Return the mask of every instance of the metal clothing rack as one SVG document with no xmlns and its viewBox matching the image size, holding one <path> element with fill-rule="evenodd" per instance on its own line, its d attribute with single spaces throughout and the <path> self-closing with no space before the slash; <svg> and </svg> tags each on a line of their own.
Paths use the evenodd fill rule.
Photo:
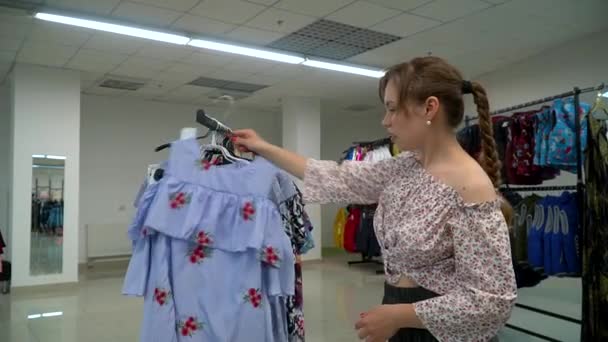
<svg viewBox="0 0 608 342">
<path fill-rule="evenodd" d="M 581 141 L 580 102 L 580 94 L 599 91 L 605 89 L 605 83 L 600 84 L 600 85 L 581 89 L 575 86 L 571 91 L 505 108 L 491 112 L 492 116 L 510 112 L 521 109 L 546 103 L 558 99 L 569 97 L 573 96 L 575 111 L 575 144 L 577 153 L 576 170 L 577 181 L 575 186 L 545 186 L 523 187 L 513 187 L 503 186 L 500 190 L 512 192 L 545 191 L 576 190 L 577 206 L 579 213 L 584 213 L 585 207 L 584 199 L 585 183 L 584 185 L 581 145 Z M 549 311 L 522 304 L 515 304 L 516 307 L 551 317 L 577 324 L 582 324 L 582 320 L 562 315 Z M 560 342 L 560 341 L 551 337 L 517 326 L 507 323 L 507 327 L 521 332 L 547 341 Z M 582 220 L 579 223 L 579 230 L 581 233 L 581 237 L 580 241 L 585 241 L 587 232 Z M 466 116 L 464 124 L 468 127 L 470 122 L 479 118 Z M 586 287 L 583 286 L 582 296 L 583 300 L 582 306 L 586 298 L 588 298 Z M 581 329 L 581 339 L 584 340 L 583 329 Z M 586 283 L 589 281 L 583 277 L 581 282 Z"/>
</svg>

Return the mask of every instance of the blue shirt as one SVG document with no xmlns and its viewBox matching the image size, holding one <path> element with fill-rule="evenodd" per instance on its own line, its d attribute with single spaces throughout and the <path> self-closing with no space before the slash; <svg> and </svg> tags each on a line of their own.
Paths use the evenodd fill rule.
<svg viewBox="0 0 608 342">
<path fill-rule="evenodd" d="M 231 164 L 210 166 L 200 160 L 200 147 L 196 139 L 173 142 L 163 178 L 160 182 L 148 185 L 138 198 L 135 218 L 129 229 L 129 235 L 134 241 L 134 251 L 124 283 L 123 294 L 145 296 L 141 342 L 195 341 L 284 341 L 284 313 L 280 312 L 280 299 L 294 294 L 294 267 L 295 259 L 291 243 L 284 231 L 277 205 L 276 185 L 279 179 L 280 171 L 266 160 L 258 158 L 252 162 L 235 162 Z"/>
</svg>

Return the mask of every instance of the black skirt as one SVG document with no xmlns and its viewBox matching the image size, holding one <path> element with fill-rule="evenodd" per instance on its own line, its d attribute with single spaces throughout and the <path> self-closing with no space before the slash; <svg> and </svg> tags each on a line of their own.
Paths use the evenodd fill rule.
<svg viewBox="0 0 608 342">
<path fill-rule="evenodd" d="M 399 288 L 385 283 L 384 292 L 383 304 L 409 304 L 439 296 L 437 294 L 421 287 L 411 288 Z M 396 335 L 389 339 L 389 342 L 433 342 L 437 341 L 428 330 L 418 329 L 400 329 Z"/>
</svg>

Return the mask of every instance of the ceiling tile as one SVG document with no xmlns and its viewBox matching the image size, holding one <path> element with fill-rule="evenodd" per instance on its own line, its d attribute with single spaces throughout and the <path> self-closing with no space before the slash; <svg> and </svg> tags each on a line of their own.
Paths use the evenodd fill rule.
<svg viewBox="0 0 608 342">
<path fill-rule="evenodd" d="M 214 67 L 201 65 L 196 65 L 184 63 L 175 63 L 168 68 L 164 72 L 176 74 L 188 74 L 197 77 L 201 75 L 209 73 L 214 71 L 215 69 Z M 158 79 L 163 79 L 162 77 Z"/>
<path fill-rule="evenodd" d="M 34 64 L 58 67 L 63 67 L 68 60 L 75 54 L 78 48 L 73 46 L 62 45 L 50 43 L 36 43 L 26 42 L 20 51 L 17 57 L 17 62 L 28 64 Z"/>
<path fill-rule="evenodd" d="M 196 0 L 133 0 L 131 1 L 159 7 L 160 7 L 177 11 L 182 12 L 187 12 L 196 5 L 200 1 Z"/>
<path fill-rule="evenodd" d="M 265 6 L 239 0 L 206 0 L 191 10 L 191 14 L 195 14 L 224 22 L 236 24 L 243 24 L 265 9 Z"/>
<path fill-rule="evenodd" d="M 215 89 L 211 88 L 189 85 L 183 85 L 179 87 L 172 90 L 168 92 L 163 96 L 161 98 L 176 100 L 189 100 L 197 98 L 205 94 L 215 90 Z"/>
<path fill-rule="evenodd" d="M 497 5 L 500 4 L 504 3 L 508 1 L 512 1 L 510 0 L 482 0 L 488 3 Z"/>
<path fill-rule="evenodd" d="M 46 0 L 46 5 L 54 8 L 63 9 L 80 12 L 94 14 L 103 15 L 107 15 L 111 13 L 121 0 Z"/>
<path fill-rule="evenodd" d="M 95 81 L 99 80 L 104 77 L 105 74 L 106 73 L 81 71 L 80 74 L 80 76 L 81 80 L 86 81 Z"/>
<path fill-rule="evenodd" d="M 31 16 L 8 14 L 10 13 L 0 13 L 0 37 L 20 40 L 25 38 L 29 32 L 33 20 Z"/>
<path fill-rule="evenodd" d="M 386 7 L 403 11 L 408 11 L 425 4 L 434 1 L 432 0 L 366 0 Z"/>
<path fill-rule="evenodd" d="M 196 15 L 186 14 L 174 23 L 171 27 L 177 30 L 181 30 L 189 33 L 207 35 L 219 35 L 227 32 L 235 28 L 236 25 L 226 23 L 208 18 L 204 18 Z"/>
<path fill-rule="evenodd" d="M 273 6 L 275 7 L 297 13 L 318 17 L 323 17 L 353 2 L 353 0 L 308 0 L 304 1 L 300 0 L 282 0 Z"/>
<path fill-rule="evenodd" d="M 227 38 L 236 42 L 240 42 L 253 45 L 262 46 L 266 45 L 282 37 L 284 34 L 280 33 L 268 31 L 241 26 L 236 29 L 225 35 Z"/>
<path fill-rule="evenodd" d="M 245 1 L 262 5 L 269 6 L 270 6 L 276 3 L 281 0 L 245 0 Z"/>
<path fill-rule="evenodd" d="M 87 43 L 84 44 L 83 48 L 94 49 L 104 51 L 116 52 L 117 53 L 132 54 L 136 52 L 147 42 L 146 40 L 133 37 L 129 37 L 110 33 L 100 32 L 96 32 Z"/>
<path fill-rule="evenodd" d="M 268 9 L 245 24 L 246 26 L 265 30 L 283 33 L 290 33 L 300 29 L 312 23 L 317 20 L 315 17 L 307 16 L 273 8 Z"/>
<path fill-rule="evenodd" d="M 28 37 L 28 41 L 39 42 L 44 42 L 48 43 L 52 42 L 64 45 L 69 45 L 80 46 L 86 42 L 92 35 L 94 31 L 90 30 L 51 22 L 38 21 L 33 24 L 32 29 Z"/>
<path fill-rule="evenodd" d="M 19 39 L 15 39 L 10 37 L 0 36 L 0 50 L 7 51 L 18 51 L 23 41 Z"/>
<path fill-rule="evenodd" d="M 285 79 L 275 76 L 268 75 L 262 74 L 255 74 L 243 78 L 242 81 L 248 83 L 266 85 L 271 86 L 279 83 Z"/>
<path fill-rule="evenodd" d="M 237 71 L 226 69 L 219 69 L 214 72 L 204 76 L 208 77 L 222 80 L 235 81 L 240 81 L 244 78 L 254 73 L 253 72 L 247 73 L 248 72 Z"/>
<path fill-rule="evenodd" d="M 73 69 L 94 72 L 105 73 L 111 71 L 128 58 L 127 55 L 109 53 L 96 50 L 81 49 L 69 62 L 66 67 Z"/>
<path fill-rule="evenodd" d="M 402 12 L 392 9 L 386 8 L 370 2 L 362 1 L 358 1 L 344 8 L 343 8 L 327 17 L 327 19 L 350 25 L 367 28 L 400 14 Z"/>
<path fill-rule="evenodd" d="M 442 21 L 448 21 L 462 17 L 489 7 L 492 5 L 480 0 L 436 0 L 428 4 L 414 10 L 412 13 Z"/>
<path fill-rule="evenodd" d="M 95 84 L 88 88 L 83 91 L 83 93 L 92 95 L 109 96 L 120 96 L 125 94 L 128 90 L 117 89 L 102 87 L 100 87 Z"/>
<path fill-rule="evenodd" d="M 208 50 L 204 52 L 196 52 L 182 60 L 184 63 L 200 65 L 218 67 L 224 66 L 230 62 L 234 55 L 232 55 L 225 53 L 215 53 Z"/>
<path fill-rule="evenodd" d="M 118 18 L 132 21 L 136 23 L 159 26 L 168 26 L 181 16 L 182 14 L 179 12 L 161 8 L 132 2 L 126 1 L 121 3 L 113 12 L 112 15 Z"/>
<path fill-rule="evenodd" d="M 150 57 L 131 56 L 121 64 L 121 67 L 143 67 L 152 69 L 158 71 L 162 71 L 167 69 L 171 64 L 169 61 Z"/>
<path fill-rule="evenodd" d="M 155 77 L 159 74 L 159 70 L 149 67 L 137 65 L 128 65 L 122 64 L 111 72 L 113 75 L 130 77 L 144 79 L 151 79 Z"/>
<path fill-rule="evenodd" d="M 162 60 L 175 61 L 183 59 L 194 53 L 194 48 L 187 46 L 179 46 L 172 44 L 160 42 L 150 41 L 146 41 L 143 45 L 134 56 L 147 57 L 152 56 L 156 59 Z"/>
<path fill-rule="evenodd" d="M 15 59 L 16 55 L 16 52 L 14 51 L 8 51 L 0 50 L 0 64 L 2 64 L 13 63 Z"/>
<path fill-rule="evenodd" d="M 398 36 L 405 37 L 413 34 L 436 26 L 442 23 L 438 21 L 424 18 L 414 15 L 405 13 L 403 14 L 371 27 L 374 30 Z"/>
<path fill-rule="evenodd" d="M 248 74 L 264 72 L 272 69 L 280 63 L 278 63 L 266 60 L 253 58 L 243 57 L 237 57 L 230 63 L 223 67 L 229 70 L 241 72 L 245 74 Z"/>
</svg>

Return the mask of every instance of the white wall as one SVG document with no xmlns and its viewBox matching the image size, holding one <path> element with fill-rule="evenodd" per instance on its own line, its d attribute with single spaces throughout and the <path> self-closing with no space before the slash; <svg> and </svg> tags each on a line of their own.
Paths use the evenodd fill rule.
<svg viewBox="0 0 608 342">
<path fill-rule="evenodd" d="M 77 281 L 78 238 L 80 155 L 80 78 L 77 72 L 58 69 L 21 65 L 16 65 L 13 76 L 12 153 L 11 221 L 12 239 L 13 286 L 26 286 Z M 32 174 L 32 154 L 49 154 L 66 156 L 65 171 L 63 258 L 63 274 L 31 276 L 29 271 L 30 259 L 30 230 Z"/>
<path fill-rule="evenodd" d="M 10 106 L 10 90 L 8 86 L 0 87 L 0 230 L 9 247 L 11 246 L 10 241 L 8 225 L 9 223 L 9 214 L 8 210 L 10 175 L 10 162 L 9 158 L 10 154 L 10 129 L 11 131 L 10 116 L 11 109 Z M 5 253 L 7 254 L 7 259 L 10 252 L 9 248 Z"/>
<path fill-rule="evenodd" d="M 384 113 L 382 107 L 377 108 L 379 109 L 362 113 L 334 112 L 327 108 L 322 110 L 323 114 L 321 120 L 321 158 L 328 160 L 338 160 L 342 156 L 342 152 L 347 148 L 355 141 L 375 140 L 387 136 L 386 130 L 381 126 L 381 120 Z M 322 206 L 322 235 L 323 247 L 334 247 L 333 228 L 333 222 L 340 205 L 328 204 Z"/>
<path fill-rule="evenodd" d="M 126 229 L 133 215 L 133 200 L 143 180 L 149 164 L 166 160 L 167 152 L 154 153 L 154 147 L 178 138 L 181 127 L 200 127 L 199 133 L 206 130 L 195 122 L 196 106 L 147 101 L 137 99 L 82 95 L 81 143 L 81 201 L 79 262 L 86 262 L 86 249 L 84 230 L 85 225 L 112 224 L 123 225 L 125 229 L 120 233 L 126 240 Z M 237 109 L 233 110 L 228 119 L 222 121 L 233 128 L 254 128 L 272 143 L 281 143 L 281 119 L 279 114 L 241 110 Z M 205 111 L 221 120 L 226 110 L 225 108 L 209 108 L 205 105 Z"/>
<path fill-rule="evenodd" d="M 490 73 L 476 77 L 487 89 L 492 108 L 497 109 L 535 99 L 560 93 L 571 90 L 575 86 L 584 87 L 596 85 L 608 81 L 608 30 L 587 36 L 546 51 L 538 55 Z"/>
</svg>

